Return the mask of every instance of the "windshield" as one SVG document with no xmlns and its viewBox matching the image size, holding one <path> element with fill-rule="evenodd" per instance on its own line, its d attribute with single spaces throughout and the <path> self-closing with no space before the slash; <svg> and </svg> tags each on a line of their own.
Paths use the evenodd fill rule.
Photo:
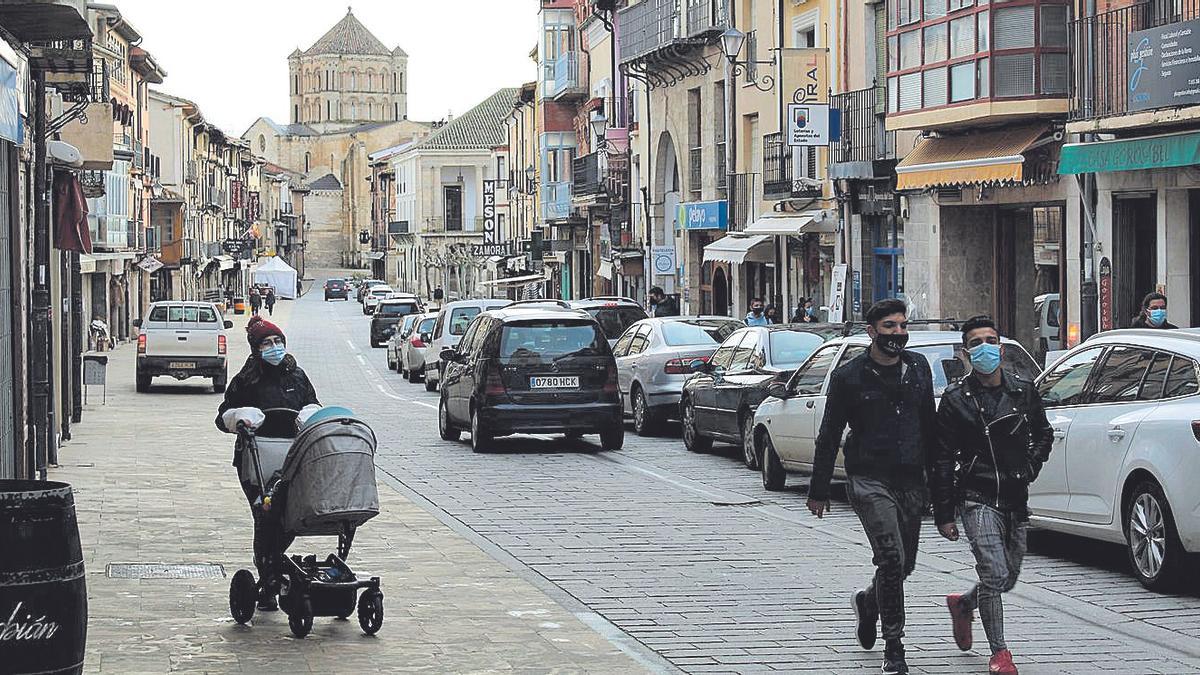
<svg viewBox="0 0 1200 675">
<path fill-rule="evenodd" d="M 694 320 L 686 321 L 666 321 L 662 323 L 661 330 L 664 341 L 668 346 L 698 346 L 717 345 L 741 326 L 740 322 L 732 321 Z"/>
<path fill-rule="evenodd" d="M 639 307 L 599 307 L 585 310 L 600 324 L 601 328 L 608 339 L 617 339 L 631 325 L 647 317 L 646 312 Z"/>
<path fill-rule="evenodd" d="M 450 320 L 449 333 L 458 336 L 464 335 L 472 319 L 482 311 L 479 307 L 461 307 L 453 310 L 450 316 Z"/>
<path fill-rule="evenodd" d="M 500 347 L 500 358 L 504 361 L 548 361 L 567 356 L 600 356 L 608 353 L 608 344 L 603 334 L 595 324 L 558 320 L 542 320 L 506 325 L 503 330 Z"/>
<path fill-rule="evenodd" d="M 398 317 L 417 312 L 417 305 L 410 303 L 382 303 L 376 311 L 376 315 L 381 316 L 394 317 Z"/>
<path fill-rule="evenodd" d="M 962 346 L 958 344 L 943 344 L 912 347 L 912 350 L 925 356 L 931 366 L 935 396 L 940 396 L 948 384 L 961 378 L 966 372 L 966 367 L 963 362 L 957 358 L 956 353 Z M 1040 373 L 1040 369 L 1020 346 L 1013 343 L 1004 343 L 1002 368 L 1032 382 Z"/>
<path fill-rule="evenodd" d="M 808 332 L 787 330 L 770 331 L 770 348 L 771 364 L 782 369 L 795 369 L 814 351 L 826 340 L 820 335 Z"/>
</svg>

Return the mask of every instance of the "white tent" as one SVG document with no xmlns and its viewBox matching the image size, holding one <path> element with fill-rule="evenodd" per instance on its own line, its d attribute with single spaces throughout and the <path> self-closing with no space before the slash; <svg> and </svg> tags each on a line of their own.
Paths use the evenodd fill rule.
<svg viewBox="0 0 1200 675">
<path fill-rule="evenodd" d="M 274 287 L 278 298 L 283 299 L 295 299 L 296 295 L 297 277 L 297 271 L 278 257 L 271 257 L 259 263 L 252 273 L 252 279 L 254 284 L 267 284 Z"/>
</svg>

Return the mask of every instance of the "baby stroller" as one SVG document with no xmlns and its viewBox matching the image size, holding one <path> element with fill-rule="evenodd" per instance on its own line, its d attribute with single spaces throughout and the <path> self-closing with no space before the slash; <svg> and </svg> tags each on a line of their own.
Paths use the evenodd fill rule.
<svg viewBox="0 0 1200 675">
<path fill-rule="evenodd" d="M 277 420 L 291 418 L 290 429 L 295 429 L 296 410 L 266 409 L 267 422 L 256 431 L 239 424 L 240 477 L 260 490 L 252 507 L 257 518 L 273 518 L 289 541 L 291 537 L 338 535 L 338 551 L 320 562 L 315 555 L 287 555 L 286 550 L 274 551 L 278 580 L 257 579 L 249 569 L 237 570 L 231 581 L 229 597 L 231 616 L 241 625 L 253 618 L 260 589 L 267 584 L 278 583 L 280 608 L 287 614 L 292 634 L 301 639 L 311 632 L 314 616 L 349 617 L 357 609 L 360 626 L 368 636 L 377 633 L 383 623 L 383 598 L 378 577 L 360 579 L 346 563 L 356 528 L 380 512 L 374 469 L 376 439 L 371 429 L 345 408 L 328 407 L 320 410 L 307 419 L 294 439 L 282 437 L 290 426 Z M 277 437 L 267 437 L 268 429 Z"/>
</svg>

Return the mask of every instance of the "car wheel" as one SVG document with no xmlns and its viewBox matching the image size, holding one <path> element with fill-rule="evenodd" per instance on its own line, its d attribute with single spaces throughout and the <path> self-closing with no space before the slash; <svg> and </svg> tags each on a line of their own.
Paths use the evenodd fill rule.
<svg viewBox="0 0 1200 675">
<path fill-rule="evenodd" d="M 407 375 L 410 383 L 417 383 L 421 381 L 422 377 L 421 373 L 414 369 L 410 369 Z"/>
<path fill-rule="evenodd" d="M 481 420 L 478 410 L 473 408 L 471 412 L 471 442 L 472 450 L 477 453 L 481 453 L 488 452 L 491 448 L 493 439 L 490 432 Z"/>
<path fill-rule="evenodd" d="M 619 422 L 601 430 L 600 433 L 601 446 L 604 451 L 615 451 L 620 450 L 623 446 L 625 432 L 623 423 Z"/>
<path fill-rule="evenodd" d="M 225 373 L 212 377 L 212 384 L 214 393 L 224 393 L 227 386 L 227 373 Z"/>
<path fill-rule="evenodd" d="M 1179 540 L 1173 516 L 1165 495 L 1158 483 L 1150 480 L 1139 483 L 1132 493 L 1126 508 L 1126 530 L 1127 550 L 1134 573 L 1143 586 L 1154 591 L 1164 591 L 1176 587 L 1182 579 L 1186 555 Z"/>
<path fill-rule="evenodd" d="M 704 452 L 712 448 L 712 439 L 701 435 L 696 429 L 696 417 L 694 405 L 691 399 L 687 397 L 682 404 L 682 432 L 684 445 L 690 452 Z"/>
<path fill-rule="evenodd" d="M 437 388 L 438 382 L 427 377 L 425 379 L 425 390 L 428 392 L 434 392 Z"/>
<path fill-rule="evenodd" d="M 761 471 L 763 487 L 769 491 L 778 491 L 784 489 L 786 482 L 786 473 L 768 432 L 761 433 Z"/>
<path fill-rule="evenodd" d="M 758 469 L 760 460 L 753 436 L 754 428 L 753 417 L 747 412 L 742 414 L 741 429 L 743 460 L 747 468 L 752 469 Z"/>
<path fill-rule="evenodd" d="M 643 390 L 639 387 L 634 388 L 632 407 L 633 413 L 634 431 L 640 436 L 646 437 L 654 434 L 659 424 L 659 416 L 647 403 Z"/>
<path fill-rule="evenodd" d="M 139 393 L 148 393 L 151 385 L 152 376 L 139 374 L 136 375 L 136 391 Z"/>
<path fill-rule="evenodd" d="M 442 440 L 451 441 L 459 441 L 461 431 L 454 427 L 449 417 L 447 406 L 446 396 L 440 397 L 438 412 L 439 424 L 439 435 Z"/>
</svg>

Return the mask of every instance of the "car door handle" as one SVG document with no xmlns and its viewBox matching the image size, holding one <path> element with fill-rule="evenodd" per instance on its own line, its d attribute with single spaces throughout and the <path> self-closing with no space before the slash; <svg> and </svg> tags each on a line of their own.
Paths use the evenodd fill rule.
<svg viewBox="0 0 1200 675">
<path fill-rule="evenodd" d="M 1055 429 L 1053 432 L 1053 437 L 1058 440 L 1066 439 L 1067 433 L 1065 430 Z"/>
<path fill-rule="evenodd" d="M 1113 427 L 1108 430 L 1107 435 L 1113 442 L 1117 442 L 1125 436 L 1125 431 L 1119 427 Z"/>
<path fill-rule="evenodd" d="M 815 407 L 815 402 L 811 400 L 807 401 L 806 402 L 806 408 L 807 408 L 811 409 Z"/>
</svg>

